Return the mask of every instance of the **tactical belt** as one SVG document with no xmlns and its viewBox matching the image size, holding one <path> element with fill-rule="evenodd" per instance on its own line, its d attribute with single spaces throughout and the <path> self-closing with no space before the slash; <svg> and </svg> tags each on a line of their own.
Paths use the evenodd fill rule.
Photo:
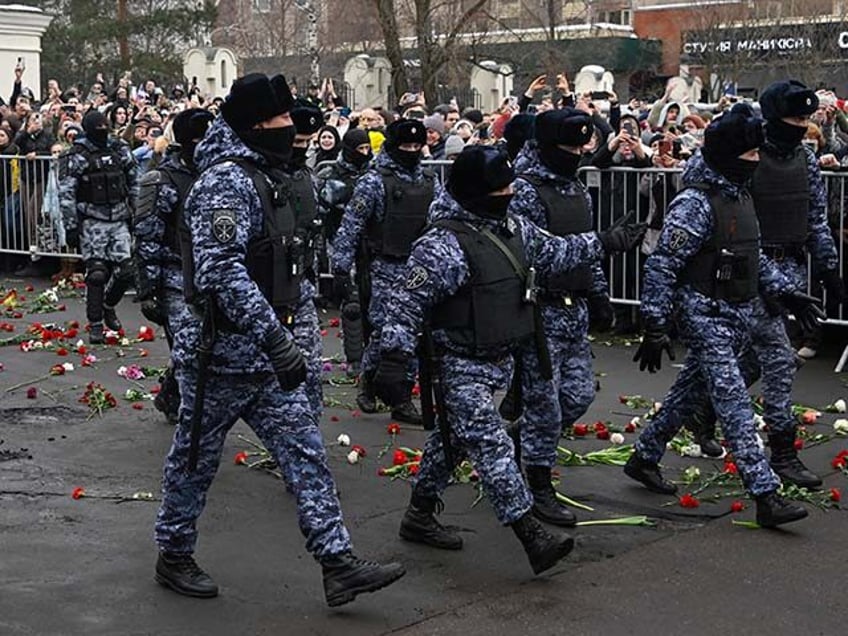
<svg viewBox="0 0 848 636">
<path fill-rule="evenodd" d="M 795 260 L 803 260 L 806 256 L 806 249 L 802 246 L 790 245 L 788 246 L 761 246 L 762 253 L 774 261 L 780 261 L 792 259 Z"/>
</svg>

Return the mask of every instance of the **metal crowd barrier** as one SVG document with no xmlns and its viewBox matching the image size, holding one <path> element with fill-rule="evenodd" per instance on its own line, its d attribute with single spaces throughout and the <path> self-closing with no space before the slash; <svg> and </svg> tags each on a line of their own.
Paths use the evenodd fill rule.
<svg viewBox="0 0 848 636">
<path fill-rule="evenodd" d="M 27 255 L 34 259 L 44 256 L 80 257 L 75 251 L 64 247 L 64 229 L 58 199 L 58 159 L 51 156 L 37 156 L 30 160 L 24 156 L 0 155 L 0 253 Z"/>
<path fill-rule="evenodd" d="M 635 221 L 646 221 L 658 229 L 650 229 L 641 250 L 611 258 L 608 265 L 608 274 L 611 301 L 616 304 L 635 306 L 640 304 L 642 266 L 661 227 L 665 208 L 681 186 L 681 170 L 652 168 L 643 169 L 625 168 L 612 168 L 608 169 L 582 168 L 578 174 L 588 188 L 593 201 L 596 228 L 602 231 L 632 211 Z M 848 246 L 848 233 L 845 226 L 845 215 L 848 198 L 848 172 L 822 171 L 827 196 L 828 224 L 836 244 L 840 269 L 844 281 L 847 272 L 846 253 Z M 823 299 L 828 315 L 827 324 L 848 326 L 845 304 L 827 308 L 827 295 L 818 282 L 812 280 L 812 259 L 808 256 L 808 293 Z M 846 346 L 835 369 L 839 373 L 848 363 L 848 346 Z"/>
</svg>

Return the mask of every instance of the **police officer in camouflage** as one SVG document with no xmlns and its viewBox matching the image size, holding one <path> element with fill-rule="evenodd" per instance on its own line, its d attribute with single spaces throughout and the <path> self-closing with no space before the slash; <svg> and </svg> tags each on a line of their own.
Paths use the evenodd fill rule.
<svg viewBox="0 0 848 636">
<path fill-rule="evenodd" d="M 131 258 L 131 201 L 135 198 L 137 169 L 128 145 L 120 139 L 110 138 L 108 121 L 102 113 L 92 109 L 83 118 L 84 135 L 75 139 L 73 146 L 60 159 L 59 186 L 60 207 L 70 246 L 78 244 L 86 269 L 86 314 L 90 326 L 89 341 L 93 344 L 104 343 L 104 325 L 115 332 L 122 327 L 114 309 L 131 284 L 134 277 Z"/>
<path fill-rule="evenodd" d="M 706 128 L 704 149 L 689 161 L 683 176 L 684 188 L 669 205 L 658 246 L 646 262 L 641 309 L 646 331 L 635 357 L 642 370 L 658 371 L 664 350 L 674 359 L 669 333 L 673 316 L 677 316 L 677 328 L 689 350 L 685 363 L 656 416 L 642 432 L 623 471 L 655 492 L 674 494 L 676 486 L 662 477 L 658 464 L 672 438 L 692 411 L 692 398 L 704 381 L 746 489 L 756 501 L 758 524 L 769 528 L 806 517 L 806 509 L 786 501 L 777 493 L 780 483 L 758 444 L 752 407 L 736 357 L 747 345 L 760 291 L 777 296 L 798 315 L 815 316 L 815 300 L 798 291 L 797 283 L 784 276 L 760 250 L 760 231 L 752 199 L 745 187 L 759 164 L 757 150 L 764 142 L 762 123 L 748 106 L 740 104 Z"/>
<path fill-rule="evenodd" d="M 172 356 L 182 399 L 174 441 L 165 463 L 162 501 L 155 526 L 155 538 L 160 551 L 156 567 L 156 581 L 179 593 L 204 598 L 217 596 L 217 584 L 195 563 L 196 524 L 219 463 L 226 434 L 240 417 L 250 426 L 281 467 L 283 477 L 296 498 L 299 524 L 308 550 L 322 567 L 327 604 L 334 606 L 352 601 L 356 595 L 384 587 L 405 574 L 401 564 L 382 565 L 354 557 L 316 418 L 305 391 L 306 361 L 293 340 L 291 326 L 305 312 L 314 311 L 312 296 L 304 293 L 296 236 L 297 220 L 289 191 L 290 179 L 281 169 L 290 159 L 294 128 L 289 114 L 293 100 L 284 77 L 252 74 L 236 80 L 218 116 L 195 152 L 200 173 L 183 206 L 189 241 L 183 252 L 189 263 L 185 279 L 188 298 L 204 319 L 191 321 L 176 331 Z"/>
<path fill-rule="evenodd" d="M 498 147 L 467 146 L 454 162 L 446 189 L 437 196 L 431 211 L 432 223 L 412 247 L 405 276 L 392 287 L 380 341 L 381 356 L 374 382 L 380 397 L 392 401 L 417 347 L 422 326 L 432 333 L 434 388 L 437 382 L 443 387 L 443 404 L 435 393 L 441 429 L 429 435 L 410 502 L 400 527 L 400 537 L 444 549 L 461 549 L 463 540 L 434 517 L 457 462 L 469 458 L 478 473 L 500 523 L 511 526 L 524 547 L 535 574 L 547 570 L 572 549 L 574 540 L 565 533 L 548 531 L 531 512 L 533 500 L 516 463 L 513 446 L 493 402 L 493 393 L 508 386 L 512 370 L 512 355 L 522 343 L 534 337 L 532 268 L 547 276 L 596 262 L 603 255 L 632 248 L 644 232 L 644 227 L 622 227 L 600 234 L 591 232 L 557 238 L 522 217 L 508 214 L 514 173 L 506 152 Z"/>
<path fill-rule="evenodd" d="M 187 232 L 183 218 L 183 206 L 190 187 L 197 175 L 193 153 L 214 118 L 210 112 L 199 108 L 183 110 L 174 119 L 172 126 L 175 143 L 169 150 L 163 162 L 155 169 L 143 174 L 139 180 L 139 194 L 133 220 L 133 233 L 135 240 L 136 301 L 141 303 L 141 311 L 146 318 L 164 327 L 169 346 L 173 348 L 173 333 L 190 318 L 184 299 L 183 267 L 180 234 Z M 180 399 L 173 364 L 169 366 L 160 382 L 161 388 L 154 402 L 155 407 L 168 417 L 169 421 L 176 423 Z"/>
<path fill-rule="evenodd" d="M 322 365 L 323 346 L 317 311 L 314 300 L 317 292 L 317 262 L 316 247 L 320 238 L 321 220 L 318 214 L 315 190 L 311 172 L 306 163 L 306 154 L 311 139 L 324 122 L 321 111 L 304 101 L 297 101 L 290 114 L 296 131 L 292 146 L 292 156 L 285 166 L 284 171 L 289 177 L 289 192 L 295 212 L 296 220 L 295 238 L 304 270 L 301 283 L 303 295 L 314 299 L 309 310 L 302 313 L 293 325 L 294 341 L 307 360 L 306 394 L 318 420 L 323 411 Z"/>
<path fill-rule="evenodd" d="M 824 285 L 829 303 L 840 303 L 845 298 L 835 243 L 827 223 L 827 195 L 815 154 L 800 142 L 806 134 L 809 117 L 819 107 L 816 94 L 797 80 L 775 82 L 763 92 L 760 101 L 763 116 L 766 120 L 765 141 L 760 153 L 761 160 L 751 182 L 751 191 L 761 230 L 763 252 L 774 261 L 782 273 L 800 289 L 807 288 L 807 254 L 812 257 L 813 273 Z M 796 368 L 795 355 L 785 329 L 786 310 L 778 301 L 766 296 L 756 302 L 751 330 L 752 346 L 741 362 L 747 384 L 752 385 L 762 373 L 762 392 L 764 400 L 764 418 L 767 424 L 772 468 L 782 480 L 807 488 L 816 488 L 822 485 L 822 479 L 806 467 L 799 458 L 795 445 L 797 420 L 792 412 L 791 389 Z M 698 401 L 693 416 L 701 446 L 714 447 L 715 413 L 710 407 L 708 397 L 704 394 Z"/>
<path fill-rule="evenodd" d="M 523 418 L 520 423 L 521 456 L 534 500 L 533 512 L 543 521 L 564 526 L 573 526 L 576 522 L 575 515 L 559 502 L 551 482 L 551 471 L 556 459 L 556 450 L 562 429 L 572 426 L 587 410 L 594 398 L 595 380 L 592 368 L 592 354 L 588 337 L 590 321 L 603 330 L 611 327 L 614 313 L 609 301 L 608 285 L 598 260 L 565 272 L 555 272 L 538 278 L 543 345 L 551 362 L 540 362 L 537 342 L 525 348 L 518 363 L 523 401 Z M 558 237 L 590 232 L 594 227 L 591 198 L 576 173 L 582 154 L 582 146 L 591 139 L 594 129 L 592 119 L 584 112 L 570 107 L 542 113 L 535 118 L 535 145 L 526 145 L 522 151 L 522 171 L 517 175 L 510 213 L 522 216 Z"/>
<path fill-rule="evenodd" d="M 377 411 L 372 379 L 379 360 L 381 330 L 388 310 L 389 290 L 396 281 L 404 276 L 405 264 L 413 242 L 422 231 L 427 221 L 430 204 L 439 187 L 435 175 L 421 166 L 421 150 L 426 141 L 426 130 L 419 120 L 402 120 L 391 123 L 386 130 L 386 139 L 382 150 L 367 173 L 358 181 L 333 244 L 333 272 L 341 287 L 349 281 L 355 261 L 360 279 L 361 300 L 368 305 L 367 324 L 370 329 L 369 340 L 363 355 L 357 404 L 362 411 L 370 413 Z M 414 383 L 415 365 L 410 361 L 410 368 L 400 390 L 393 393 L 396 402 L 391 404 L 393 419 L 418 425 L 422 423 L 421 416 L 411 401 L 411 391 Z"/>
<path fill-rule="evenodd" d="M 316 185 L 325 243 L 328 249 L 327 259 L 332 260 L 332 251 L 331 247 L 340 226 L 345 208 L 352 197 L 356 181 L 364 174 L 373 155 L 367 133 L 361 129 L 354 129 L 346 132 L 342 140 L 342 150 L 336 161 L 318 168 L 315 174 Z M 334 289 L 335 300 L 340 304 L 344 354 L 348 365 L 348 375 L 353 378 L 359 375 L 364 343 L 364 337 L 361 316 L 361 307 L 358 290 L 351 286 L 349 277 L 343 277 L 339 279 L 341 286 Z"/>
</svg>

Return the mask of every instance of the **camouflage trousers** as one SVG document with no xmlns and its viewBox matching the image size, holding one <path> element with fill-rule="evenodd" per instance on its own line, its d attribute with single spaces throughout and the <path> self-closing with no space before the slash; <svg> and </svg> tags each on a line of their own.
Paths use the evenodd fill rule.
<svg viewBox="0 0 848 636">
<path fill-rule="evenodd" d="M 448 424 L 450 429 L 453 458 L 457 462 L 465 458 L 469 459 L 478 473 L 485 492 L 500 522 L 504 524 L 512 524 L 531 509 L 532 499 L 515 460 L 514 446 L 504 427 L 492 397 L 496 390 L 505 388 L 511 375 L 510 359 L 495 364 L 477 361 L 446 354 L 442 359 L 442 372 Z M 448 486 L 454 467 L 447 465 L 441 436 L 438 430 L 431 433 L 426 442 L 415 487 L 416 493 L 429 497 L 439 497 Z"/>
<path fill-rule="evenodd" d="M 79 240 L 81 254 L 84 261 L 93 260 L 101 260 L 111 263 L 120 263 L 130 259 L 132 240 L 128 221 L 107 221 L 85 218 L 81 220 Z"/>
<path fill-rule="evenodd" d="M 527 346 L 522 352 L 522 382 L 523 416 L 520 428 L 523 463 L 528 466 L 541 466 L 552 467 L 556 460 L 556 450 L 563 427 L 571 425 L 586 413 L 595 396 L 595 388 L 590 345 L 584 334 L 583 338 L 568 340 L 547 336 L 546 340 L 552 367 L 552 380 L 546 381 L 541 377 L 538 353 L 534 345 Z"/>
<path fill-rule="evenodd" d="M 313 298 L 308 301 L 302 302 L 296 316 L 292 330 L 294 341 L 306 359 L 307 365 L 307 374 L 304 386 L 308 401 L 317 422 L 321 418 L 323 411 L 322 360 L 323 346 L 316 307 Z"/>
<path fill-rule="evenodd" d="M 635 445 L 636 452 L 644 459 L 658 463 L 665 452 L 667 444 L 690 417 L 704 383 L 714 408 L 746 489 L 755 496 L 776 490 L 780 484 L 779 478 L 775 475 L 757 441 L 753 408 L 736 358 L 747 345 L 747 326 L 733 324 L 724 316 L 713 317 L 684 315 L 678 321 L 681 333 L 689 349 L 683 368 L 663 401 L 660 411 L 641 434 Z"/>
<path fill-rule="evenodd" d="M 328 467 L 322 437 L 302 386 L 293 392 L 282 392 L 274 375 L 211 375 L 207 380 L 197 469 L 190 473 L 187 468 L 190 440 L 190 424 L 193 411 L 197 376 L 196 367 L 179 366 L 176 371 L 182 400 L 172 447 L 165 461 L 161 504 L 155 526 L 155 539 L 161 551 L 185 554 L 194 553 L 197 537 L 196 522 L 204 508 L 208 491 L 219 465 L 226 435 L 240 417 L 248 424 L 279 464 L 287 485 L 296 497 L 300 530 L 306 539 L 306 549 L 317 558 L 351 550 L 350 536 L 344 524 L 333 477 Z"/>
</svg>

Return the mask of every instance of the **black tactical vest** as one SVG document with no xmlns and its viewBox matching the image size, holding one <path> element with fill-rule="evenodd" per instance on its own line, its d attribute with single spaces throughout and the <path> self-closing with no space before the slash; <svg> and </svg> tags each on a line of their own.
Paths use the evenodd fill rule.
<svg viewBox="0 0 848 636">
<path fill-rule="evenodd" d="M 552 182 L 546 181 L 532 175 L 521 174 L 521 178 L 533 185 L 545 209 L 547 229 L 551 234 L 562 237 L 591 231 L 593 227 L 592 215 L 586 203 L 581 184 L 581 192 L 563 197 Z M 591 265 L 581 265 L 571 270 L 554 274 L 540 280 L 540 285 L 545 292 L 556 294 L 587 294 L 591 288 L 593 280 Z"/>
<path fill-rule="evenodd" d="M 375 255 L 391 258 L 406 259 L 409 255 L 412 244 L 420 235 L 427 222 L 429 207 L 432 201 L 434 192 L 434 174 L 428 170 L 424 170 L 424 179 L 418 183 L 411 183 L 401 180 L 393 171 L 382 167 L 379 171 L 382 177 L 385 194 L 385 208 L 382 222 L 377 222 L 372 216 L 367 228 L 368 246 Z"/>
<path fill-rule="evenodd" d="M 708 193 L 714 220 L 713 235 L 703 247 L 687 264 L 680 274 L 679 280 L 681 284 L 688 284 L 705 296 L 734 303 L 743 302 L 753 299 L 758 295 L 759 273 L 759 227 L 752 199 L 745 191 L 739 200 L 729 199 L 714 188 L 705 184 L 699 184 L 694 187 Z"/>
<path fill-rule="evenodd" d="M 451 342 L 473 351 L 477 351 L 518 344 L 532 337 L 534 333 L 534 305 L 525 301 L 526 277 L 527 264 L 521 234 L 516 231 L 511 237 L 504 232 L 497 235 L 514 256 L 523 272 L 519 272 L 493 241 L 472 225 L 459 221 L 437 221 L 433 226 L 447 229 L 455 235 L 464 253 L 470 273 L 470 280 L 456 294 L 445 300 L 433 309 L 433 329 L 444 329 Z"/>
<path fill-rule="evenodd" d="M 164 244 L 175 252 L 179 254 L 181 250 L 180 229 L 184 224 L 184 203 L 190 189 L 196 177 L 194 173 L 187 168 L 180 168 L 166 164 L 158 168 L 164 180 L 174 187 L 178 195 L 177 209 L 163 218 L 165 225 Z"/>
<path fill-rule="evenodd" d="M 248 273 L 279 317 L 291 317 L 300 299 L 300 287 L 307 263 L 305 262 L 306 246 L 302 238 L 298 236 L 295 212 L 296 198 L 292 191 L 290 177 L 277 170 L 268 170 L 244 158 L 226 158 L 216 163 L 231 162 L 238 164 L 251 178 L 262 203 L 264 217 L 262 233 L 250 240 L 247 246 L 246 266 Z M 194 266 L 190 234 L 184 226 L 180 233 L 181 237 L 185 293 L 187 302 L 195 301 L 196 292 L 194 288 Z M 221 326 L 226 330 L 229 326 L 225 324 Z"/>
<path fill-rule="evenodd" d="M 288 175 L 288 195 L 296 220 L 296 237 L 302 247 L 303 253 L 299 258 L 303 261 L 305 272 L 314 281 L 314 263 L 316 243 L 320 234 L 321 224 L 318 216 L 314 191 L 310 171 L 302 169 Z"/>
<path fill-rule="evenodd" d="M 97 206 L 110 207 L 121 203 L 126 204 L 129 192 L 127 181 L 121 162 L 121 155 L 115 147 L 110 146 L 103 149 L 80 145 L 75 145 L 74 149 L 86 159 L 88 166 L 78 182 L 76 192 L 77 201 Z M 111 214 L 109 218 L 103 220 L 111 220 Z"/>
<path fill-rule="evenodd" d="M 767 247 L 779 247 L 800 249 L 806 244 L 808 231 L 808 217 L 810 201 L 810 191 L 805 149 L 800 144 L 789 158 L 776 157 L 766 148 L 762 149 L 760 155 L 760 163 L 754 174 L 751 190 L 756 211 L 760 224 L 762 244 Z"/>
</svg>

